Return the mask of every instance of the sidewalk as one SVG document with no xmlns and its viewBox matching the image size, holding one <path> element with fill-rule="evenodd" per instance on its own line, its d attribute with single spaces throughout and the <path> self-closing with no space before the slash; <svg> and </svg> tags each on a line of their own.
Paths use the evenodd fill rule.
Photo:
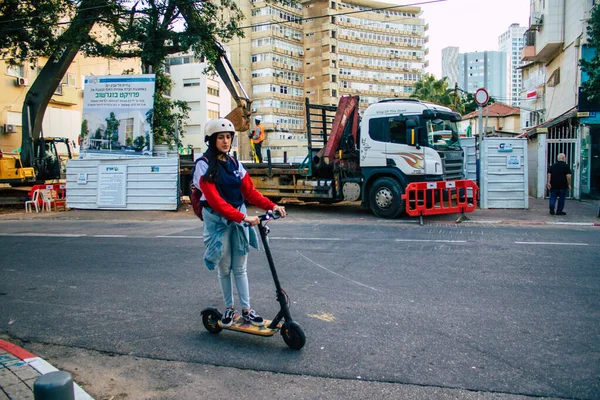
<svg viewBox="0 0 600 400">
<path fill-rule="evenodd" d="M 600 220 L 598 216 L 600 200 L 567 200 L 564 211 L 568 214 L 564 216 L 553 216 L 549 214 L 548 199 L 541 199 L 529 198 L 529 209 L 477 209 L 473 212 L 465 214 L 468 219 L 461 224 L 494 224 L 517 225 L 560 225 L 583 226 L 600 226 Z M 168 220 L 193 220 L 198 221 L 189 205 L 182 205 L 178 211 L 140 211 L 118 210 L 72 210 L 64 212 L 25 213 L 22 209 L 5 210 L 0 213 L 0 220 L 36 220 L 40 219 L 55 220 L 155 221 Z M 360 210 L 358 202 L 351 203 L 345 202 L 329 205 L 322 205 L 315 203 L 303 204 L 293 200 L 284 200 L 281 204 L 286 206 L 292 219 L 301 213 L 321 213 L 338 217 L 343 216 L 349 219 L 368 216 L 374 218 L 368 211 Z M 424 225 L 435 223 L 452 224 L 456 222 L 460 214 L 424 216 Z M 394 221 L 403 222 L 418 222 L 420 218 L 404 217 Z"/>
<path fill-rule="evenodd" d="M 35 380 L 40 376 L 58 370 L 47 362 L 24 349 L 10 342 L 0 339 L 0 400 L 21 400 L 34 399 L 33 390 Z M 83 389 L 74 383 L 74 392 L 76 400 L 94 400 Z"/>
</svg>

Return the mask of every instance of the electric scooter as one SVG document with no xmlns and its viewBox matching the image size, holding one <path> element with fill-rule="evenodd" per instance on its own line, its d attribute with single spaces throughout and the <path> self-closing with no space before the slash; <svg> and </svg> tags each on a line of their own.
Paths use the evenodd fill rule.
<svg viewBox="0 0 600 400">
<path fill-rule="evenodd" d="M 291 348 L 297 350 L 301 349 L 305 344 L 306 340 L 305 335 L 299 324 L 293 321 L 289 309 L 289 298 L 282 288 L 280 284 L 271 253 L 267 237 L 270 230 L 267 225 L 270 220 L 279 219 L 281 214 L 269 212 L 267 214 L 259 216 L 260 221 L 258 228 L 267 259 L 276 288 L 276 296 L 280 306 L 280 310 L 272 321 L 264 319 L 264 326 L 256 326 L 245 320 L 236 312 L 233 323 L 230 327 L 223 327 L 221 323 L 222 314 L 216 308 L 210 307 L 201 311 L 203 325 L 210 333 L 217 334 L 224 329 L 262 336 L 273 336 L 275 333 L 280 332 L 285 343 Z"/>
</svg>

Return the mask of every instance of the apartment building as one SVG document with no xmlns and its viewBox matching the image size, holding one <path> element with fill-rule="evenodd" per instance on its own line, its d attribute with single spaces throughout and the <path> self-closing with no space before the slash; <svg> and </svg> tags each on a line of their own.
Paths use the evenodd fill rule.
<svg viewBox="0 0 600 400">
<path fill-rule="evenodd" d="M 260 116 L 267 131 L 281 131 L 295 133 L 305 133 L 304 100 L 307 96 L 312 103 L 337 105 L 339 96 L 350 94 L 360 95 L 362 108 L 385 98 L 410 96 L 414 85 L 421 77 L 427 64 L 426 60 L 427 26 L 421 17 L 421 7 L 400 7 L 386 3 L 363 0 L 342 2 L 329 0 L 306 0 L 292 7 L 275 2 L 241 0 L 239 6 L 248 17 L 248 24 L 252 27 L 245 38 L 229 42 L 232 64 L 251 97 L 254 115 Z M 248 151 L 240 150 L 242 159 Z"/>
<path fill-rule="evenodd" d="M 507 98 L 507 75 L 506 64 L 507 60 L 506 53 L 498 51 L 484 51 L 482 52 L 476 52 L 460 53 L 458 59 L 458 80 L 459 88 L 468 92 L 474 93 L 480 88 L 485 88 L 491 96 L 500 102 L 505 103 Z"/>
<path fill-rule="evenodd" d="M 502 52 L 506 53 L 506 67 L 507 85 L 506 92 L 508 97 L 504 102 L 514 107 L 520 106 L 520 99 L 522 87 L 522 74 L 519 67 L 523 64 L 520 54 L 524 44 L 524 40 L 523 36 L 528 27 L 521 27 L 518 23 L 514 23 L 509 27 L 507 31 L 501 34 L 498 38 L 498 50 Z"/>
<path fill-rule="evenodd" d="M 525 45 L 520 55 L 525 64 L 522 68 L 523 80 L 521 119 L 522 126 L 533 145 L 541 151 L 535 160 L 537 168 L 530 168 L 530 192 L 544 197 L 545 177 L 547 166 L 555 162 L 559 153 L 565 153 L 573 174 L 573 190 L 570 195 L 575 198 L 586 197 L 600 197 L 600 103 L 590 103 L 581 91 L 581 85 L 587 78 L 579 66 L 579 60 L 591 58 L 597 50 L 588 46 L 586 28 L 593 8 L 598 6 L 596 0 L 530 0 L 530 17 L 528 30 L 525 34 Z"/>
</svg>

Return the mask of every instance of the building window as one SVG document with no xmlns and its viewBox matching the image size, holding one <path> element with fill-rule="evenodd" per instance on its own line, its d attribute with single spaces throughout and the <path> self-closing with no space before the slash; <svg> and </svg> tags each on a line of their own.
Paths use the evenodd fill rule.
<svg viewBox="0 0 600 400">
<path fill-rule="evenodd" d="M 217 96 L 219 96 L 219 90 L 218 88 L 214 88 L 209 86 L 207 89 L 207 93 L 210 95 Z"/>
<path fill-rule="evenodd" d="M 66 73 L 62 80 L 61 84 L 63 84 L 72 87 L 76 87 L 76 85 L 75 74 L 70 73 Z"/>
<path fill-rule="evenodd" d="M 183 83 L 183 87 L 191 87 L 200 86 L 200 81 L 197 79 L 184 79 Z"/>
<path fill-rule="evenodd" d="M 219 111 L 215 110 L 208 110 L 208 118 L 211 119 L 215 119 L 219 118 Z"/>
</svg>

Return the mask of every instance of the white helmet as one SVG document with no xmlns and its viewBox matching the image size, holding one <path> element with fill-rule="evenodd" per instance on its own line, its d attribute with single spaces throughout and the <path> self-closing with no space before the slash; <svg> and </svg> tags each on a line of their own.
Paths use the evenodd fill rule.
<svg viewBox="0 0 600 400">
<path fill-rule="evenodd" d="M 205 142 L 208 142 L 211 136 L 215 134 L 225 132 L 230 132 L 233 136 L 235 133 L 235 129 L 231 121 L 227 119 L 223 118 L 219 118 L 217 119 L 213 119 L 207 122 L 204 129 L 205 133 Z"/>
</svg>

